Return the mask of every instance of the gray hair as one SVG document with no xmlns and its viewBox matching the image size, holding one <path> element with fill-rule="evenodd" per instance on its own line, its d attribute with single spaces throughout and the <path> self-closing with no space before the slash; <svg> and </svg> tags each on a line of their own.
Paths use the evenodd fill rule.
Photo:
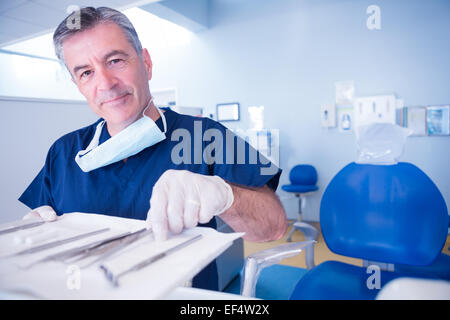
<svg viewBox="0 0 450 320">
<path fill-rule="evenodd" d="M 75 11 L 64 19 L 58 26 L 53 35 L 53 41 L 57 58 L 65 63 L 62 45 L 65 40 L 75 34 L 86 30 L 92 28 L 101 23 L 110 22 L 117 24 L 122 29 L 131 45 L 132 45 L 139 57 L 142 57 L 142 46 L 137 34 L 132 24 L 124 14 L 116 10 L 106 7 L 101 7 L 97 8 L 91 7 L 86 7 Z"/>
</svg>

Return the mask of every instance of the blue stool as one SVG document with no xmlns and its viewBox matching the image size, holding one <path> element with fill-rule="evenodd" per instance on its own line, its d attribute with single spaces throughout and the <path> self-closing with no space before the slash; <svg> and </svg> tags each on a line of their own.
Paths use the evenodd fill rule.
<svg viewBox="0 0 450 320">
<path fill-rule="evenodd" d="M 296 165 L 291 169 L 289 177 L 291 184 L 282 186 L 282 190 L 292 193 L 299 198 L 299 202 L 298 221 L 292 224 L 292 228 L 287 238 L 288 243 L 292 240 L 293 233 L 297 230 L 301 231 L 309 238 L 317 240 L 319 233 L 315 228 L 306 223 L 302 222 L 302 211 L 304 208 L 306 197 L 318 190 L 317 184 L 317 170 L 311 165 L 304 164 L 300 165 Z M 314 234 L 309 235 L 305 234 L 311 232 Z"/>
</svg>

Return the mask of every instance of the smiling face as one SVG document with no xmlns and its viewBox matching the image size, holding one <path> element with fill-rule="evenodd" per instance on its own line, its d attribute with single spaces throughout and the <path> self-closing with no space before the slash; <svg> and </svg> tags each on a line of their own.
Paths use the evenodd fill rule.
<svg viewBox="0 0 450 320">
<path fill-rule="evenodd" d="M 99 116 L 106 119 L 108 130 L 112 135 L 120 131 L 139 118 L 150 97 L 149 86 L 148 82 L 151 78 L 152 64 L 150 57 L 146 49 L 142 49 L 142 57 L 139 56 L 121 29 L 117 24 L 108 22 L 98 24 L 92 28 L 73 35 L 64 41 L 63 46 L 64 59 L 75 83 L 81 93 L 86 99 L 92 110 Z"/>
</svg>

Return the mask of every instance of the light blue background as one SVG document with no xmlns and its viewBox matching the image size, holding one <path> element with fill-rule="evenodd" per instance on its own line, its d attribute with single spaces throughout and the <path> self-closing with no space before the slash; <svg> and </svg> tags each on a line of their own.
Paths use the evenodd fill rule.
<svg viewBox="0 0 450 320">
<path fill-rule="evenodd" d="M 280 129 L 280 163 L 284 171 L 280 184 L 288 183 L 288 173 L 293 166 L 300 163 L 313 164 L 318 170 L 320 192 L 310 198 L 305 209 L 304 220 L 318 220 L 320 199 L 326 185 L 341 168 L 357 158 L 354 134 L 339 133 L 337 129 L 325 129 L 320 126 L 320 105 L 335 102 L 335 81 L 354 80 L 357 97 L 392 93 L 403 99 L 406 106 L 442 104 L 450 103 L 449 79 L 450 75 L 450 1 L 396 0 L 379 1 L 349 0 L 336 1 L 328 0 L 213 0 L 209 6 L 210 28 L 195 35 L 190 45 L 168 52 L 165 58 L 154 62 L 154 77 L 150 84 L 155 88 L 177 87 L 180 105 L 203 106 L 214 112 L 216 103 L 239 101 L 242 121 L 228 126 L 248 128 L 248 106 L 265 105 L 265 127 Z M 440 189 L 448 205 L 450 198 L 450 173 L 448 166 L 450 155 L 450 137 L 413 137 L 408 139 L 402 161 L 412 162 L 428 174 Z M 366 8 L 373 3 L 381 8 L 381 30 L 368 30 Z M 278 191 L 289 217 L 296 218 L 297 201 L 289 194 Z"/>
</svg>

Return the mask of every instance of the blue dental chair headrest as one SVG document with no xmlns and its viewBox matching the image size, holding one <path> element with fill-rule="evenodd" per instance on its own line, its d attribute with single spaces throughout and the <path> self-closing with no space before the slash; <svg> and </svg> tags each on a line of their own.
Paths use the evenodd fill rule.
<svg viewBox="0 0 450 320">
<path fill-rule="evenodd" d="M 448 215 L 445 200 L 436 186 L 424 172 L 412 164 L 402 162 L 395 165 L 372 165 L 351 163 L 346 166 L 331 180 L 322 197 L 320 211 L 320 219 L 323 235 L 328 247 L 337 254 L 374 261 L 398 264 L 421 265 L 426 265 L 432 262 L 439 254 L 446 240 L 448 229 Z"/>
</svg>

